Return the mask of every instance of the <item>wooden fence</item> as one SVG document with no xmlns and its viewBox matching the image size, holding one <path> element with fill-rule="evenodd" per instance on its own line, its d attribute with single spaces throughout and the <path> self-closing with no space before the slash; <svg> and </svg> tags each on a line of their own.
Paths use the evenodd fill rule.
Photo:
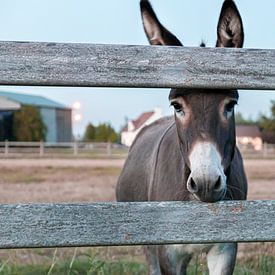
<svg viewBox="0 0 275 275">
<path fill-rule="evenodd" d="M 123 203 L 66 204 L 0 205 L 0 248 L 7 248 L 91 246 L 103 246 L 157 244 L 194 243 L 270 241 L 274 240 L 274 231 L 275 217 L 274 212 L 275 204 L 271 201 L 249 201 L 235 202 L 230 201 L 210 204 L 195 202 L 169 202 Z"/>
<path fill-rule="evenodd" d="M 228 201 L 213 204 L 173 202 L 119 203 L 85 204 L 0 205 L 0 248 L 36 247 L 123 245 L 181 243 L 275 241 L 275 201 Z M 218 88 L 261 89 L 275 90 L 275 50 L 190 48 L 108 45 L 72 44 L 16 42 L 0 42 L 0 85 L 78 86 L 95 87 L 151 87 Z"/>
<path fill-rule="evenodd" d="M 275 90 L 275 50 L 238 49 L 224 48 L 153 47 L 147 46 L 109 45 L 47 43 L 22 42 L 0 42 L 0 84 L 5 85 L 73 86 L 94 87 L 145 87 L 174 88 L 180 87 L 189 88 L 223 88 Z"/>
<path fill-rule="evenodd" d="M 128 152 L 128 148 L 123 145 L 103 142 L 82 142 L 78 141 L 72 142 L 19 142 L 9 141 L 0 142 L 0 156 L 7 157 L 37 156 L 38 154 L 41 158 L 42 156 L 49 157 L 57 155 L 60 156 L 68 155 L 79 156 L 88 156 L 117 157 L 126 157 Z"/>
<path fill-rule="evenodd" d="M 126 157 L 128 152 L 128 147 L 124 146 L 120 144 L 99 142 L 83 142 L 79 141 L 71 142 L 22 142 L 7 141 L 0 142 L 0 157 L 27 157 L 29 156 L 34 157 L 41 156 L 39 157 L 66 156 L 71 156 L 98 157 Z M 238 146 L 244 158 L 265 159 L 275 159 L 275 144 L 270 144 L 264 143 L 260 150 L 256 150 L 250 146 L 247 146 L 240 144 Z"/>
</svg>

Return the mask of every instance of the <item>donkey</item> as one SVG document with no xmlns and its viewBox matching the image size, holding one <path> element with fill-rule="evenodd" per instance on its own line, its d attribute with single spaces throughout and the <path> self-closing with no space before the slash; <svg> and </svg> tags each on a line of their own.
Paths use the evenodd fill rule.
<svg viewBox="0 0 275 275">
<path fill-rule="evenodd" d="M 169 97 L 170 102 L 174 109 L 174 116 L 161 119 L 142 129 L 130 149 L 129 154 L 117 183 L 116 194 L 118 201 L 183 201 L 197 200 L 210 203 L 222 200 L 245 200 L 247 193 L 247 182 L 241 155 L 236 145 L 235 138 L 235 130 L 234 107 L 238 100 L 238 90 L 182 89 L 171 89 Z M 211 275 L 216 274 L 233 274 L 237 250 L 237 243 L 220 243 L 222 244 L 180 245 L 146 246 L 146 253 L 150 274 L 186 274 L 187 265 L 195 252 L 206 252 L 208 268 Z M 222 7 L 217 29 L 217 47 L 242 47 L 244 38 L 243 27 L 241 17 L 233 0 L 225 0 Z M 182 46 L 181 42 L 161 24 L 153 10 L 148 0 L 141 0 L 140 4 L 144 30 L 151 45 L 163 45 Z"/>
</svg>

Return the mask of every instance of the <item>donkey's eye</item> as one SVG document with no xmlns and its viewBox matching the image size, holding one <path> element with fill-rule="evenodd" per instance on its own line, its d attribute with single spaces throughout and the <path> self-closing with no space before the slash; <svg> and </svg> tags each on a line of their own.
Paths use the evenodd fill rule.
<svg viewBox="0 0 275 275">
<path fill-rule="evenodd" d="M 224 114 L 226 118 L 230 118 L 231 117 L 233 113 L 234 107 L 237 103 L 237 101 L 233 100 L 231 101 L 225 105 L 225 107 Z"/>
<path fill-rule="evenodd" d="M 234 107 L 237 103 L 236 101 L 233 101 L 229 102 L 227 105 L 226 103 L 225 109 L 228 113 L 229 112 L 233 111 Z"/>
<path fill-rule="evenodd" d="M 182 107 L 181 104 L 180 104 L 176 102 L 172 102 L 171 105 L 172 106 L 174 107 L 175 112 L 179 115 L 184 116 L 184 112 Z"/>
</svg>

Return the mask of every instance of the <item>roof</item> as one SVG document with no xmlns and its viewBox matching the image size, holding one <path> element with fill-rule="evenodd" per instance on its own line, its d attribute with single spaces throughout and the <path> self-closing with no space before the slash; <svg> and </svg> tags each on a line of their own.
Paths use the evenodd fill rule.
<svg viewBox="0 0 275 275">
<path fill-rule="evenodd" d="M 258 137 L 262 137 L 261 133 L 259 129 L 256 125 L 237 125 L 236 128 L 236 136 L 239 137 L 254 137 L 252 138 Z"/>
<path fill-rule="evenodd" d="M 63 108 L 61 109 L 68 108 L 64 105 L 49 99 L 42 96 L 33 95 L 10 92 L 0 91 L 0 96 L 5 98 L 16 102 L 25 105 L 31 105 L 40 107 L 57 108 Z"/>
<path fill-rule="evenodd" d="M 150 112 L 146 112 L 141 114 L 136 120 L 132 120 L 132 122 L 135 128 L 136 129 L 140 128 L 153 114 L 154 116 L 154 112 L 152 111 Z"/>
<path fill-rule="evenodd" d="M 0 110 L 3 111 L 8 111 L 17 110 L 21 108 L 21 104 L 18 103 L 8 99 L 4 97 L 1 97 L 0 95 Z"/>
</svg>

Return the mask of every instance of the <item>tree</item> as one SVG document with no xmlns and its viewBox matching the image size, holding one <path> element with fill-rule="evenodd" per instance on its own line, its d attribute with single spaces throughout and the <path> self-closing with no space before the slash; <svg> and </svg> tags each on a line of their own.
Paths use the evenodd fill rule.
<svg viewBox="0 0 275 275">
<path fill-rule="evenodd" d="M 118 142 L 118 135 L 109 123 L 100 123 L 96 128 L 96 132 L 95 141 L 98 142 Z"/>
<path fill-rule="evenodd" d="M 271 103 L 271 115 L 269 116 L 261 115 L 259 118 L 258 123 L 263 135 L 263 138 L 264 142 L 271 143 L 275 143 L 275 100 L 272 100 Z"/>
<path fill-rule="evenodd" d="M 47 129 L 42 119 L 41 115 L 39 111 L 36 107 L 28 105 L 24 105 L 20 110 L 16 111 L 15 111 L 13 119 L 13 134 L 15 138 L 16 141 L 36 141 L 45 140 Z"/>
<path fill-rule="evenodd" d="M 105 142 L 113 142 L 111 143 L 118 142 L 119 140 L 119 136 L 114 129 L 109 123 L 102 123 L 97 126 L 95 126 L 91 123 L 89 123 L 86 128 L 85 131 L 83 139 L 85 141 Z"/>
<path fill-rule="evenodd" d="M 235 115 L 235 121 L 236 125 L 254 125 L 257 123 L 251 119 L 245 119 L 242 114 L 243 113 L 237 112 Z"/>
<path fill-rule="evenodd" d="M 90 123 L 89 123 L 86 128 L 83 139 L 85 141 L 95 141 L 96 133 L 96 127 L 94 126 Z"/>
</svg>

